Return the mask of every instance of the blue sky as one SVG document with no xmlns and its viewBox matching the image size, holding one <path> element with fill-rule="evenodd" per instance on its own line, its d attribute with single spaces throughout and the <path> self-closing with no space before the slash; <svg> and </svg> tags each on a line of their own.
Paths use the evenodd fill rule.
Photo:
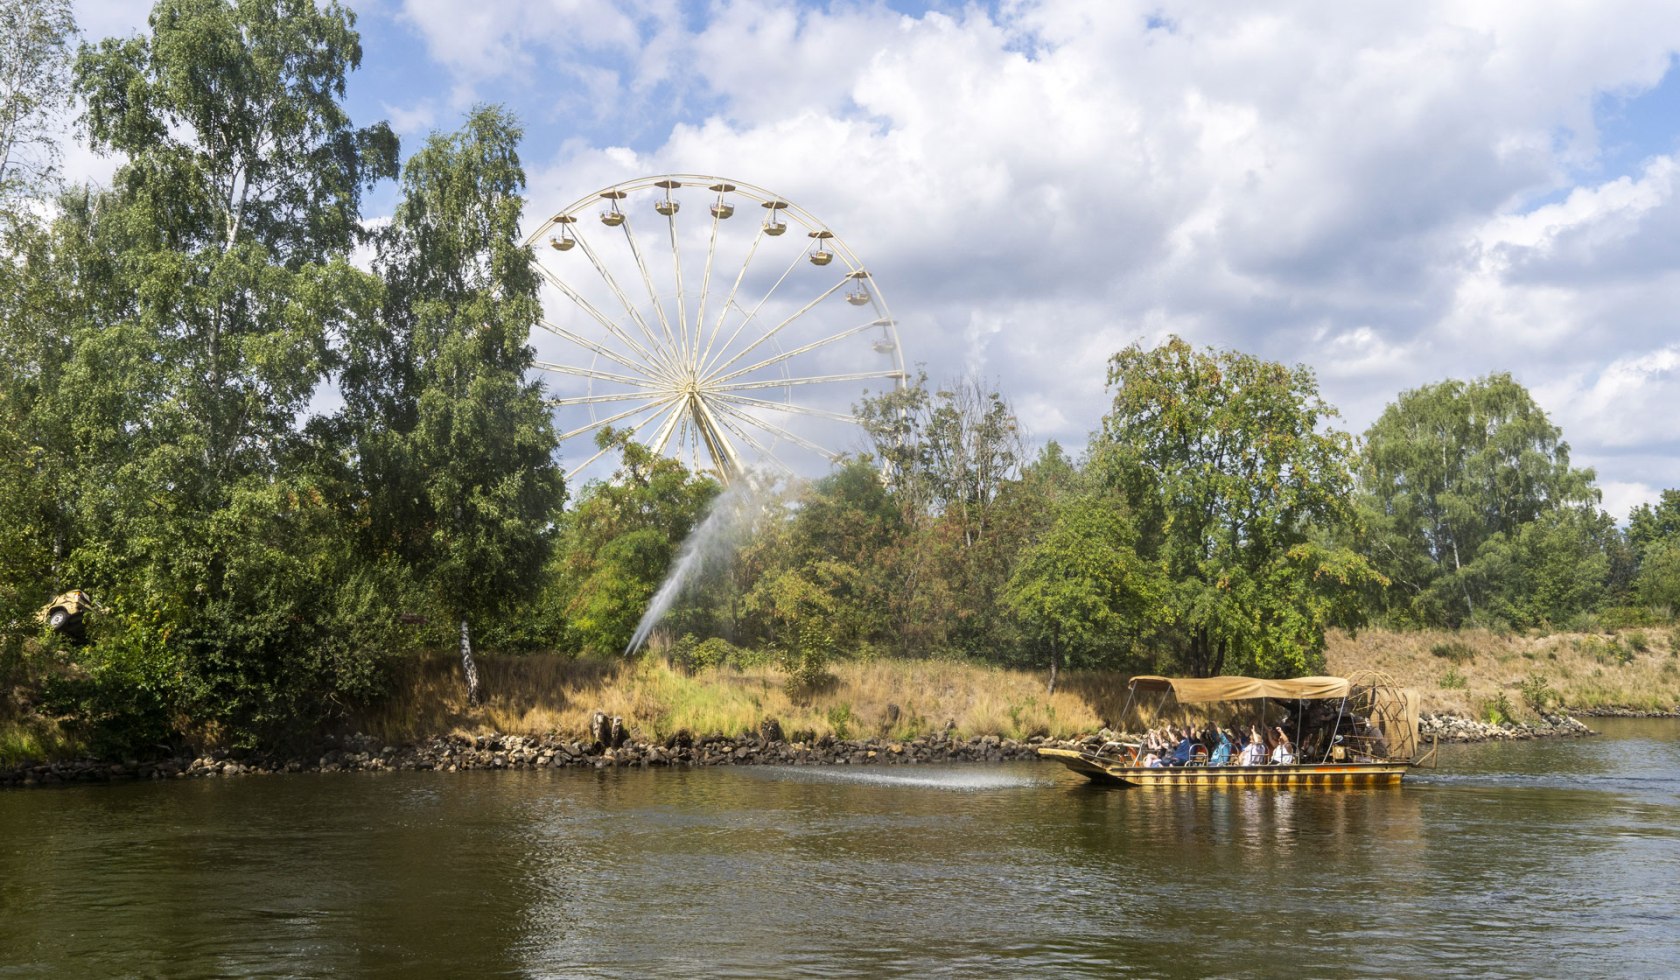
<svg viewBox="0 0 1680 980">
<path fill-rule="evenodd" d="M 719 173 L 778 191 L 828 221 L 867 261 L 900 324 L 906 357 L 938 379 L 975 372 L 1008 393 L 1034 436 L 1080 446 L 1103 414 L 1105 358 L 1132 341 L 1154 342 L 1169 333 L 1312 366 L 1347 428 L 1358 433 L 1405 387 L 1508 370 L 1535 392 L 1583 463 L 1596 469 L 1612 514 L 1680 483 L 1680 323 L 1680 22 L 1668 1 L 1201 4 L 1012 0 L 984 3 L 583 0 L 368 0 L 356 3 L 365 61 L 349 85 L 356 120 L 391 119 L 409 149 L 480 101 L 504 102 L 524 120 L 532 213 L 542 215 L 600 188 L 650 173 Z M 77 10 L 89 35 L 139 29 L 144 8 L 117 0 L 83 0 Z M 110 164 L 72 153 L 71 170 L 97 180 Z M 394 186 L 370 199 L 371 217 L 391 210 Z"/>
</svg>

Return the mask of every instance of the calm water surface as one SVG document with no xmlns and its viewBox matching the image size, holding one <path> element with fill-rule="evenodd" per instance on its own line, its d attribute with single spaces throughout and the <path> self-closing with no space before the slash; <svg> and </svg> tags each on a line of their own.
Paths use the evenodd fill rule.
<svg viewBox="0 0 1680 980">
<path fill-rule="evenodd" d="M 0 976 L 205 975 L 582 976 L 799 975 L 1680 976 L 1680 721 L 1601 721 L 1602 739 L 1443 748 L 1440 769 L 1415 775 L 1398 791 L 1112 791 L 1047 765 L 598 772 L 330 774 L 0 792 Z"/>
</svg>

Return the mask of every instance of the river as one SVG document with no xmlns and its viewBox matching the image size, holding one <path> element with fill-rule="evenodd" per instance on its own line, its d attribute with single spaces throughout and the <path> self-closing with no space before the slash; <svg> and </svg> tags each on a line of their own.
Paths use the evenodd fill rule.
<svg viewBox="0 0 1680 980">
<path fill-rule="evenodd" d="M 1442 747 L 1439 769 L 1416 772 L 1401 789 L 1324 792 L 1099 789 L 1051 764 L 599 771 L 308 774 L 0 792 L 0 976 L 214 975 L 563 976 L 1037 975 L 1242 976 L 1652 976 L 1680 974 L 1680 721 L 1604 720 L 1603 738 Z"/>
</svg>

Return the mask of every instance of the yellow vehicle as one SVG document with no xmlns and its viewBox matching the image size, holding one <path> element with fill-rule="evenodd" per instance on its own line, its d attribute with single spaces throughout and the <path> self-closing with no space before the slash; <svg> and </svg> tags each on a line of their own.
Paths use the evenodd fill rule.
<svg viewBox="0 0 1680 980">
<path fill-rule="evenodd" d="M 69 591 L 57 596 L 37 613 L 37 620 L 55 632 L 66 633 L 75 633 L 80 631 L 83 613 L 99 608 L 86 593 L 79 589 Z"/>
</svg>

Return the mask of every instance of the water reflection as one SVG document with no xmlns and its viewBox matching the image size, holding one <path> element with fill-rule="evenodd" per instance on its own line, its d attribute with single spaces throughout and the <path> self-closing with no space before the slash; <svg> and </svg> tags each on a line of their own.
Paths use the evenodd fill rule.
<svg viewBox="0 0 1680 980">
<path fill-rule="evenodd" d="M 1504 975 L 1680 972 L 1673 936 L 1680 927 L 1680 723 L 1613 724 L 1603 740 L 1443 748 L 1442 767 L 1397 789 L 1330 792 L 1102 790 L 1045 765 L 694 771 L 348 775 L 217 781 L 0 794 L 0 974 L 214 974 L 827 975 L 836 974 L 1234 975 L 1483 973 Z"/>
</svg>

